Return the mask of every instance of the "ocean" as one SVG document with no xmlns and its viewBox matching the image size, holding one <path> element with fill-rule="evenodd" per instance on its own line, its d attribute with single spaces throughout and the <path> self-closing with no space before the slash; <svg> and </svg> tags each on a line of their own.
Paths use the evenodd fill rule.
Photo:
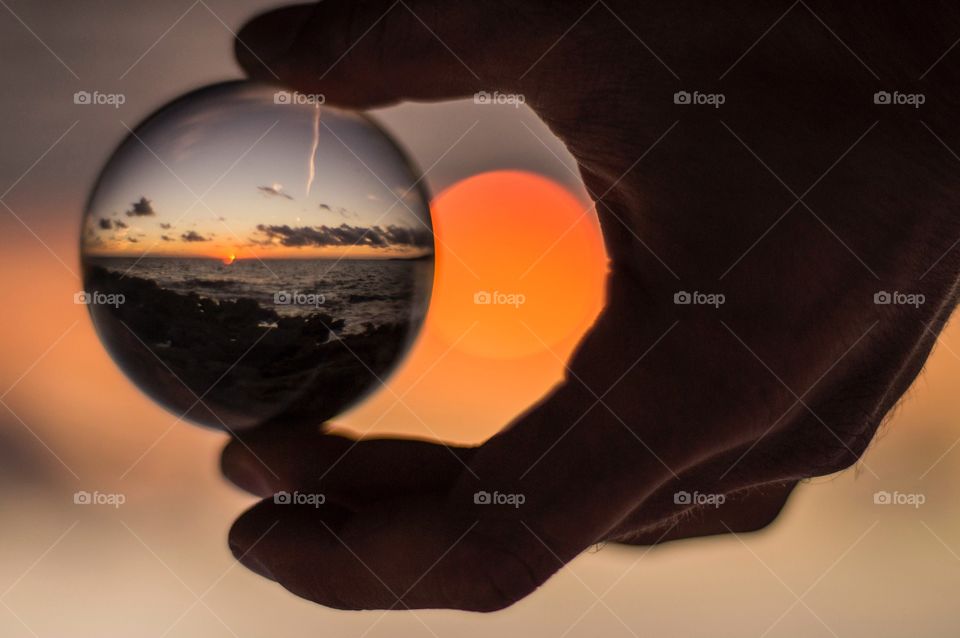
<svg viewBox="0 0 960 638">
<path fill-rule="evenodd" d="M 280 316 L 307 316 L 320 312 L 345 321 L 344 334 L 362 332 L 365 324 L 375 325 L 419 323 L 425 310 L 433 277 L 433 260 L 269 260 L 243 259 L 228 265 L 218 260 L 197 258 L 143 258 L 98 257 L 85 260 L 87 266 L 100 266 L 111 272 L 156 282 L 160 287 L 180 294 L 193 293 L 217 301 L 234 301 L 241 298 L 252 299 L 263 307 L 272 309 Z"/>
</svg>

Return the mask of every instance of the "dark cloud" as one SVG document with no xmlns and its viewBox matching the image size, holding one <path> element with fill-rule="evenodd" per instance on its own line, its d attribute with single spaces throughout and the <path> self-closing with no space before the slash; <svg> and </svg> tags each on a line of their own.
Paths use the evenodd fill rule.
<svg viewBox="0 0 960 638">
<path fill-rule="evenodd" d="M 161 229 L 168 230 L 172 228 L 172 224 L 166 223 L 161 223 L 160 226 Z"/>
<path fill-rule="evenodd" d="M 174 239 L 166 235 L 161 235 L 161 240 L 165 242 L 170 242 L 175 241 Z"/>
<path fill-rule="evenodd" d="M 120 220 L 113 220 L 105 218 L 100 218 L 98 221 L 98 226 L 101 230 L 122 229 L 127 229 L 128 225 Z"/>
<path fill-rule="evenodd" d="M 433 240 L 432 233 L 425 229 L 413 229 L 390 225 L 385 229 L 379 226 L 366 227 L 352 226 L 345 223 L 335 227 L 328 226 L 308 227 L 291 227 L 287 225 L 258 225 L 257 230 L 265 236 L 268 242 L 277 241 L 283 246 L 292 247 L 368 246 L 376 248 L 385 248 L 399 246 L 426 248 L 432 246 Z"/>
<path fill-rule="evenodd" d="M 209 241 L 209 239 L 192 230 L 186 232 L 181 235 L 181 240 L 185 242 L 200 242 Z"/>
<path fill-rule="evenodd" d="M 390 225 L 382 232 L 388 243 L 395 245 L 402 245 L 420 247 L 428 247 L 433 245 L 433 236 L 432 232 L 425 228 L 421 227 L 416 229 L 401 227 L 394 225 Z M 374 229 L 380 229 L 377 225 Z"/>
<path fill-rule="evenodd" d="M 320 205 L 319 203 L 319 208 L 329 211 L 332 211 L 331 207 L 328 204 L 322 203 Z"/>
<path fill-rule="evenodd" d="M 289 200 L 293 200 L 293 197 L 283 192 L 282 191 L 282 186 L 278 184 L 276 184 L 269 186 L 258 186 L 257 189 L 262 193 L 269 196 L 277 196 L 285 198 Z"/>
<path fill-rule="evenodd" d="M 132 237 L 128 237 L 127 240 L 131 243 L 139 243 L 139 239 Z"/>
<path fill-rule="evenodd" d="M 153 209 L 152 202 L 144 197 L 142 197 L 139 201 L 132 204 L 132 208 L 126 212 L 127 217 L 142 216 L 152 216 L 156 214 L 155 210 Z"/>
</svg>

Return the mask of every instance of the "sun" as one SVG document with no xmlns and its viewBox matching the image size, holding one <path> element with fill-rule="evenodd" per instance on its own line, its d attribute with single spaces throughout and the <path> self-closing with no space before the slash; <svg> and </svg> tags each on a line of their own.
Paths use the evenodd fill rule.
<svg viewBox="0 0 960 638">
<path fill-rule="evenodd" d="M 603 301 L 604 279 L 607 265 L 597 221 L 571 193 L 547 178 L 523 172 L 500 171 L 478 175 L 458 183 L 436 197 L 432 205 L 437 238 L 437 271 L 431 311 L 426 328 L 456 348 L 486 358 L 518 359 L 551 352 L 563 360 L 594 319 Z"/>
<path fill-rule="evenodd" d="M 598 222 L 592 208 L 559 184 L 539 175 L 516 171 L 498 171 L 477 175 L 456 183 L 438 195 L 431 204 L 436 240 L 435 282 L 429 312 L 415 347 L 387 385 L 350 413 L 337 419 L 337 427 L 376 436 L 401 435 L 475 444 L 484 441 L 564 378 L 566 361 L 603 306 L 607 259 Z"/>
<path fill-rule="evenodd" d="M 222 258 L 222 263 L 228 266 L 234 264 L 237 258 L 235 254 L 231 252 Z"/>
</svg>

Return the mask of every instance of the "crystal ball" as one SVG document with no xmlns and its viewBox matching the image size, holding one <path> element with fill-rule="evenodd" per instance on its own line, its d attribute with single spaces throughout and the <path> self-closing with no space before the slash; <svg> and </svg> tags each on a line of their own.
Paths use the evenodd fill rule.
<svg viewBox="0 0 960 638">
<path fill-rule="evenodd" d="M 406 354 L 424 321 L 433 280 L 434 243 L 427 192 L 418 171 L 393 140 L 366 115 L 327 107 L 322 96 L 299 94 L 245 81 L 215 85 L 193 92 L 161 108 L 127 136 L 104 167 L 89 201 L 82 226 L 81 252 L 84 290 L 78 297 L 88 306 L 99 337 L 116 363 L 140 389 L 181 419 L 231 432 L 269 426 L 316 425 L 343 412 L 381 385 Z"/>
</svg>

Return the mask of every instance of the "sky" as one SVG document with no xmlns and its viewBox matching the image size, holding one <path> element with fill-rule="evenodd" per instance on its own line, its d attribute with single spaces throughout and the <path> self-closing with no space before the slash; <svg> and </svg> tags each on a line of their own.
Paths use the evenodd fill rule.
<svg viewBox="0 0 960 638">
<path fill-rule="evenodd" d="M 42 636 L 299 637 L 305 633 L 372 638 L 514 635 L 535 636 L 830 637 L 954 636 L 957 624 L 955 593 L 960 587 L 960 526 L 954 489 L 960 476 L 960 330 L 956 322 L 945 332 L 926 370 L 864 458 L 872 471 L 853 470 L 801 485 L 777 526 L 765 534 L 679 543 L 652 550 L 610 546 L 585 553 L 532 596 L 504 613 L 481 617 L 455 612 L 342 613 L 311 605 L 236 565 L 225 543 L 229 524 L 253 501 L 220 478 L 216 464 L 226 436 L 181 422 L 145 397 L 118 369 L 97 339 L 85 307 L 76 306 L 83 214 L 101 170 L 125 138 L 158 107 L 197 87 L 238 77 L 230 31 L 273 3 L 238 0 L 42 2 L 4 0 L 0 5 L 0 140 L 0 299 L 0 534 L 0 635 L 18 638 Z M 602 304 L 603 257 L 595 222 L 568 154 L 528 109 L 466 103 L 405 105 L 373 113 L 426 174 L 438 242 L 435 294 L 423 332 L 402 366 L 370 399 L 336 421 L 342 429 L 374 435 L 400 434 L 464 443 L 482 442 L 550 389 L 563 375 L 563 363 Z M 342 223 L 368 227 L 383 210 L 358 197 L 332 201 L 321 170 L 306 198 L 307 143 L 296 138 L 274 170 L 246 163 L 218 195 L 216 210 L 245 237 L 270 214 L 300 213 L 304 225 L 336 224 L 318 204 L 340 205 L 362 217 Z M 154 238 L 160 223 L 192 203 L 190 191 L 145 160 L 143 171 L 167 185 L 143 183 L 106 194 L 95 218 L 120 221 Z M 469 300 L 476 289 L 524 293 L 530 302 L 519 308 L 485 306 L 481 315 Z M 79 490 L 124 493 L 128 502 L 121 508 L 76 506 L 72 496 Z M 872 495 L 879 490 L 925 493 L 923 508 L 877 506 Z M 227 230 L 200 218 L 177 227 L 178 245 L 214 242 L 181 242 L 184 233 L 233 238 Z M 125 95 L 122 106 L 73 104 L 77 91 Z M 210 186 L 214 171 L 176 171 L 198 195 Z M 145 196 L 156 215 L 126 215 Z M 269 123 L 261 122 L 243 135 L 251 144 Z M 247 202 L 255 202 L 257 215 L 245 216 Z M 259 190 L 266 186 L 293 199 Z"/>
<path fill-rule="evenodd" d="M 130 133 L 104 168 L 86 213 L 83 241 L 87 254 L 102 256 L 204 256 L 229 260 L 248 258 L 389 258 L 421 256 L 432 252 L 433 240 L 427 199 L 414 168 L 386 134 L 366 117 L 314 103 L 290 103 L 292 93 L 254 84 L 228 83 L 197 92 L 168 106 Z"/>
</svg>

